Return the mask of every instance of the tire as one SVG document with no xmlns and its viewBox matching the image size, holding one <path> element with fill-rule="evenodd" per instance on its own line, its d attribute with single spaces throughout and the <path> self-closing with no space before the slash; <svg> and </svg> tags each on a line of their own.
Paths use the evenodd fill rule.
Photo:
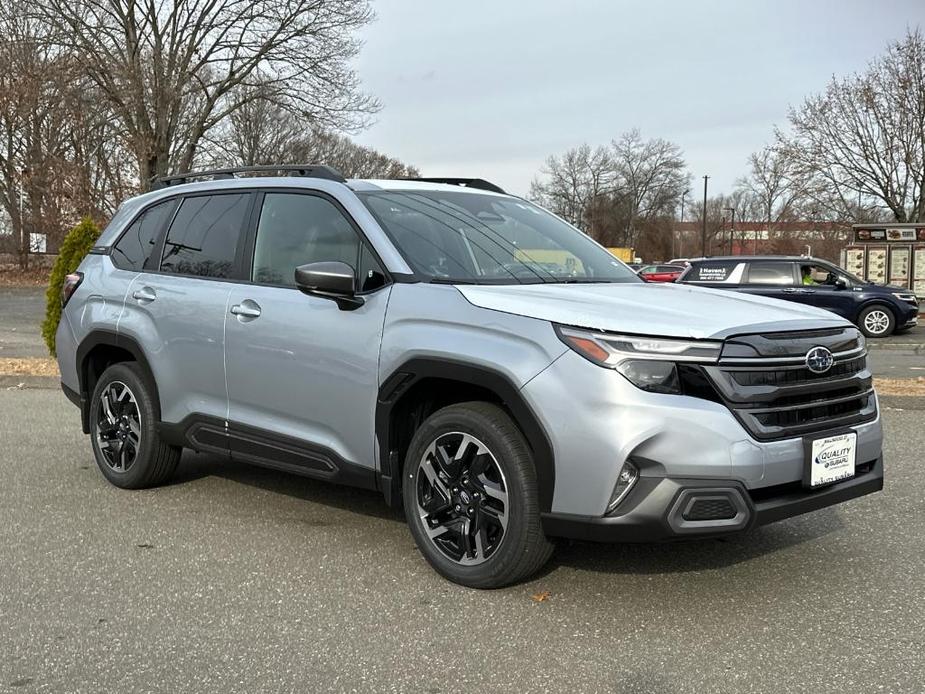
<svg viewBox="0 0 925 694">
<path fill-rule="evenodd" d="M 90 438 L 96 462 L 105 478 L 115 486 L 126 489 L 139 489 L 159 485 L 166 481 L 175 471 L 182 449 L 163 443 L 157 433 L 158 409 L 153 388 L 141 367 L 136 362 L 121 362 L 108 367 L 99 378 L 90 401 Z"/>
<path fill-rule="evenodd" d="M 407 521 L 419 549 L 434 569 L 450 581 L 473 588 L 497 588 L 520 581 L 534 573 L 547 562 L 554 548 L 541 529 L 536 473 L 531 452 L 521 432 L 503 409 L 490 403 L 470 402 L 446 407 L 432 414 L 417 430 L 410 444 L 403 470 L 403 500 Z"/>
<path fill-rule="evenodd" d="M 858 318 L 857 324 L 859 328 L 866 337 L 875 338 L 887 337 L 894 332 L 896 321 L 894 314 L 887 306 L 876 304 L 862 310 Z"/>
</svg>

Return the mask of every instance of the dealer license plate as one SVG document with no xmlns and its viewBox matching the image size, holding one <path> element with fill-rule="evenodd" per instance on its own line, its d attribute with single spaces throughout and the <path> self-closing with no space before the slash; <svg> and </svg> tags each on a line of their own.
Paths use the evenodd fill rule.
<svg viewBox="0 0 925 694">
<path fill-rule="evenodd" d="M 806 484 L 812 488 L 819 487 L 853 477 L 855 473 L 857 433 L 852 432 L 840 434 L 818 439 L 811 440 L 807 446 L 808 459 L 805 480 Z"/>
</svg>

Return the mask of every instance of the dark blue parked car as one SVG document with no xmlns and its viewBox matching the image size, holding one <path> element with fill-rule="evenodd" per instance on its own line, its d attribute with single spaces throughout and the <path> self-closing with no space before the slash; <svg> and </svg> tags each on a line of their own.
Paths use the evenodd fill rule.
<svg viewBox="0 0 925 694">
<path fill-rule="evenodd" d="M 895 332 L 908 329 L 916 324 L 919 310 L 917 298 L 910 290 L 899 287 L 876 285 L 862 280 L 827 261 L 803 256 L 733 256 L 695 259 L 690 261 L 690 267 L 677 282 L 738 291 L 797 302 L 829 310 L 853 322 L 867 337 L 885 337 Z"/>
</svg>

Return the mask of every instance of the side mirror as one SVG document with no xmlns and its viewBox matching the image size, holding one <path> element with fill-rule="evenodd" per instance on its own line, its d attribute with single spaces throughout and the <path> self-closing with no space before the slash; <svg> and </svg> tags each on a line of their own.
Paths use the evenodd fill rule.
<svg viewBox="0 0 925 694">
<path fill-rule="evenodd" d="M 845 289 L 849 286 L 847 280 L 843 277 L 838 276 L 835 280 L 835 285 L 837 289 Z"/>
<path fill-rule="evenodd" d="M 301 292 L 314 296 L 334 300 L 341 310 L 352 310 L 364 304 L 364 300 L 356 295 L 356 275 L 354 269 L 348 264 L 337 261 L 328 261 L 311 263 L 297 267 L 294 272 L 295 283 Z"/>
</svg>

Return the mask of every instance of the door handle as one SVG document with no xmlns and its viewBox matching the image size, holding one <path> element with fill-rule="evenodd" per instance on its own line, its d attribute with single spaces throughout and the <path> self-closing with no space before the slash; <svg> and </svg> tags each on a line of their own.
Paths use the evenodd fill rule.
<svg viewBox="0 0 925 694">
<path fill-rule="evenodd" d="M 229 310 L 232 314 L 242 318 L 258 318 L 261 314 L 261 309 L 256 303 L 250 300 L 246 300 L 242 303 L 233 305 Z"/>
<path fill-rule="evenodd" d="M 785 288 L 781 290 L 784 293 L 796 293 L 798 289 L 794 288 Z"/>
<path fill-rule="evenodd" d="M 151 287 L 143 287 L 135 291 L 134 291 L 132 295 L 134 299 L 142 303 L 148 303 L 154 301 L 156 298 L 156 293 Z"/>
</svg>

